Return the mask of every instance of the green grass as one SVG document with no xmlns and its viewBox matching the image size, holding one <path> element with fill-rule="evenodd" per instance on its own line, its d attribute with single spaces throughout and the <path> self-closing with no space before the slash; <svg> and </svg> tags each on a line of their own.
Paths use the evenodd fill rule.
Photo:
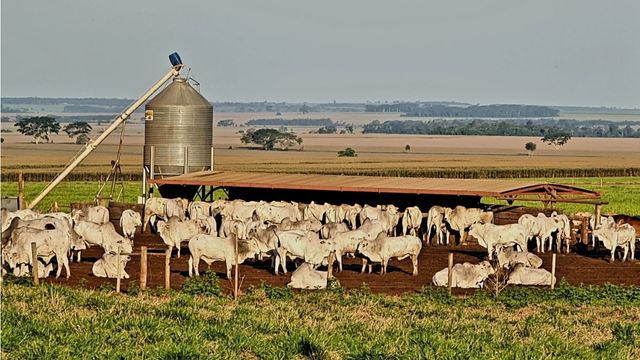
<svg viewBox="0 0 640 360">
<path fill-rule="evenodd" d="M 572 185 L 602 192 L 604 201 L 610 202 L 602 208 L 604 214 L 610 213 L 636 215 L 640 215 L 640 177 L 614 177 L 610 178 L 564 178 L 542 179 L 523 179 L 523 181 L 545 181 Z M 53 192 L 42 201 L 38 208 L 44 211 L 48 211 L 55 200 L 63 210 L 68 211 L 68 205 L 73 202 L 91 202 L 99 188 L 98 182 L 77 182 L 63 181 Z M 124 202 L 135 203 L 141 191 L 141 183 L 136 181 L 125 181 Z M 26 182 L 25 189 L 26 201 L 32 200 L 46 187 L 47 183 L 41 182 Z M 577 211 L 594 211 L 593 205 L 565 204 L 559 203 L 558 207 L 566 213 L 573 213 Z M 17 182 L 1 182 L 0 187 L 0 195 L 5 196 L 17 196 Z M 506 204 L 506 201 L 499 201 L 492 198 L 482 198 L 483 202 L 489 204 Z M 516 202 L 517 205 L 525 205 L 533 207 L 541 207 L 541 203 L 533 202 Z M 109 186 L 103 192 L 104 197 L 108 195 Z M 116 192 L 121 188 L 117 187 Z"/>
<path fill-rule="evenodd" d="M 36 207 L 42 211 L 49 211 L 54 202 L 57 202 L 62 211 L 69 212 L 69 204 L 76 202 L 91 202 L 100 188 L 100 186 L 97 182 L 63 181 Z M 124 183 L 124 192 L 123 196 L 119 201 L 131 203 L 136 203 L 139 195 L 142 191 L 140 182 L 128 181 Z M 48 184 L 44 182 L 25 182 L 25 199 L 27 203 L 35 199 Z M 0 185 L 0 192 L 1 196 L 17 196 L 18 190 L 16 182 L 2 182 Z M 108 197 L 110 190 L 110 184 L 106 185 L 102 192 L 103 197 Z M 116 185 L 114 199 L 122 187 Z"/>
<path fill-rule="evenodd" d="M 92 354 L 100 358 L 198 359 L 202 358 L 327 359 L 460 359 L 544 358 L 623 359 L 640 358 L 640 288 L 611 286 L 578 288 L 562 285 L 555 291 L 544 289 L 507 288 L 497 300 L 482 291 L 463 298 L 450 297 L 443 289 L 425 288 L 422 293 L 397 297 L 370 294 L 366 290 L 297 292 L 287 296 L 272 296 L 268 287 L 253 287 L 237 303 L 227 297 L 207 297 L 176 293 L 158 297 L 148 293 L 133 296 L 48 285 L 37 287 L 5 283 L 2 300 L 2 358 L 84 358 Z"/>
</svg>

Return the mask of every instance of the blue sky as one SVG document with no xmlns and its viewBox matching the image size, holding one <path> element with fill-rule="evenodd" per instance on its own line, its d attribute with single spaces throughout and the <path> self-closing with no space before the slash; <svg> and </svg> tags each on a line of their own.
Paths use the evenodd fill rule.
<svg viewBox="0 0 640 360">
<path fill-rule="evenodd" d="M 168 69 L 168 54 L 177 50 L 202 86 L 202 92 L 211 101 L 334 101 L 450 100 L 476 103 L 508 103 L 632 107 L 640 107 L 640 1 L 545 0 L 535 1 L 292 1 L 127 1 L 63 0 L 57 1 L 3 0 L 1 6 L 1 96 L 80 97 L 136 97 Z"/>
</svg>

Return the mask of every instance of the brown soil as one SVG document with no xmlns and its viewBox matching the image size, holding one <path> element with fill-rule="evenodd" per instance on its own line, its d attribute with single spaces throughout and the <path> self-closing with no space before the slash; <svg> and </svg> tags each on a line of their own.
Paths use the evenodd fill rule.
<svg viewBox="0 0 640 360">
<path fill-rule="evenodd" d="M 408 258 L 402 261 L 391 260 L 386 275 L 360 273 L 361 264 L 359 259 L 345 259 L 344 272 L 335 274 L 342 286 L 348 289 L 359 288 L 365 283 L 374 293 L 399 294 L 419 291 L 425 285 L 429 285 L 434 274 L 447 266 L 447 255 L 450 251 L 454 253 L 454 263 L 469 262 L 476 263 L 482 261 L 486 254 L 484 249 L 476 245 L 460 247 L 432 246 L 424 246 L 419 259 L 419 276 L 411 276 L 411 262 Z M 557 279 L 564 279 L 572 285 L 589 284 L 600 285 L 608 283 L 640 286 L 640 261 L 633 261 L 608 263 L 609 255 L 605 248 L 596 253 L 591 249 L 587 251 L 580 249 L 578 255 L 573 248 L 569 255 L 561 254 L 557 255 Z M 64 285 L 97 288 L 106 283 L 110 283 L 115 286 L 115 279 L 97 278 L 91 274 L 92 265 L 101 255 L 102 251 L 98 246 L 83 252 L 83 263 L 71 263 L 71 279 L 49 277 L 43 281 Z M 247 261 L 240 266 L 240 278 L 242 282 L 242 289 L 264 282 L 273 286 L 284 286 L 289 281 L 293 265 L 288 261 L 289 275 L 275 275 L 269 270 L 270 260 L 259 262 Z M 188 276 L 188 249 L 184 246 L 181 258 L 177 258 L 175 251 L 171 259 L 171 289 L 179 290 Z M 164 251 L 158 251 L 159 256 L 149 255 L 148 288 L 152 289 L 164 286 Z M 140 256 L 132 256 L 125 269 L 131 278 L 121 281 L 124 292 L 130 283 L 139 283 Z M 134 251 L 138 251 L 141 244 L 152 248 L 164 248 L 159 236 L 149 234 L 137 235 Z M 221 280 L 221 285 L 227 292 L 233 287 L 227 279 L 223 262 L 215 262 L 211 267 Z M 551 252 L 538 255 L 544 260 L 543 268 L 551 270 Z M 201 261 L 200 270 L 206 269 L 206 264 Z M 374 266 L 374 271 L 379 273 L 379 266 Z M 456 291 L 456 293 L 465 293 L 465 291 Z"/>
</svg>

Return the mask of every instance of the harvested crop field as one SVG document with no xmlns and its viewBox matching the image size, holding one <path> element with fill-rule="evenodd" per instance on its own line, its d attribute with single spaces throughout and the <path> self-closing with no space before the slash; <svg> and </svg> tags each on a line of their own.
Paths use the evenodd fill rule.
<svg viewBox="0 0 640 360">
<path fill-rule="evenodd" d="M 397 294 L 417 292 L 425 285 L 429 285 L 434 274 L 447 266 L 447 256 L 450 251 L 454 253 L 454 263 L 470 262 L 479 263 L 486 255 L 486 250 L 476 245 L 460 247 L 425 246 L 419 256 L 419 276 L 411 276 L 411 263 L 409 259 L 402 261 L 390 260 L 388 274 L 360 274 L 361 262 L 357 259 L 345 259 L 344 273 L 334 273 L 342 286 L 348 289 L 359 288 L 366 284 L 374 293 Z M 596 285 L 611 284 L 640 286 L 640 261 L 633 261 L 608 263 L 608 252 L 604 248 L 596 254 L 591 250 L 586 252 L 581 249 L 580 255 L 573 252 L 569 255 L 561 254 L 557 255 L 557 278 L 573 285 Z M 115 279 L 97 278 L 90 274 L 92 265 L 103 253 L 97 247 L 83 251 L 83 263 L 71 263 L 72 278 L 68 279 L 50 277 L 44 281 L 73 286 L 80 285 L 95 289 L 106 283 L 115 284 Z M 243 290 L 252 285 L 259 285 L 263 282 L 280 288 L 288 283 L 291 274 L 276 276 L 269 270 L 270 260 L 255 263 L 249 260 L 239 267 Z M 188 250 L 184 246 L 181 258 L 176 257 L 175 250 L 171 260 L 171 288 L 179 290 L 188 276 Z M 164 287 L 164 251 L 159 255 L 149 255 L 148 288 Z M 131 283 L 139 284 L 140 256 L 133 256 L 125 269 L 131 278 L 122 282 L 123 290 Z M 165 246 L 158 236 L 150 234 L 143 235 L 137 234 L 134 251 L 138 251 L 140 246 L 145 245 L 151 248 L 164 248 Z M 233 286 L 226 279 L 226 271 L 223 262 L 215 262 L 211 267 L 220 279 L 222 287 L 229 292 Z M 551 270 L 551 253 L 538 254 L 544 261 L 543 268 Z M 202 261 L 199 270 L 204 271 L 208 266 Z M 288 269 L 293 270 L 292 263 L 288 261 Z M 470 292 L 458 289 L 457 294 Z M 374 265 L 374 272 L 379 271 L 379 267 Z"/>
</svg>

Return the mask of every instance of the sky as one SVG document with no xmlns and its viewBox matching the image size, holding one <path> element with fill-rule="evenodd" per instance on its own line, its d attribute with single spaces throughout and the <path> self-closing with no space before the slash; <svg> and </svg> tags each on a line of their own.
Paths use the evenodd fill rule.
<svg viewBox="0 0 640 360">
<path fill-rule="evenodd" d="M 368 101 L 457 101 L 486 104 L 504 103 L 620 107 L 640 107 L 640 1 L 560 0 L 515 1 L 511 0 L 426 1 L 286 0 L 185 1 L 149 0 L 1 0 L 1 95 L 7 97 L 99 97 L 136 98 L 169 69 L 168 55 L 177 50 L 209 101 L 363 102 Z"/>
</svg>

